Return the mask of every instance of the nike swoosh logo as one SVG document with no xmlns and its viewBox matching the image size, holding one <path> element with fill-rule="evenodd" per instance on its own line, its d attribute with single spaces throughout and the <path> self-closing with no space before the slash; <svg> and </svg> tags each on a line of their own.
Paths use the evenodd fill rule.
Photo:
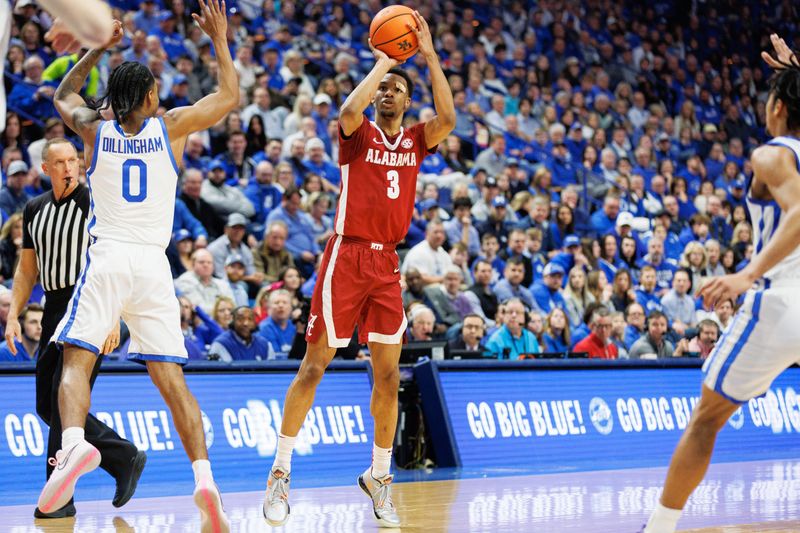
<svg viewBox="0 0 800 533">
<path fill-rule="evenodd" d="M 61 471 L 66 465 L 74 450 L 77 446 L 77 444 L 71 448 L 62 461 L 58 464 L 56 468 Z"/>
<path fill-rule="evenodd" d="M 376 138 L 373 138 L 373 142 L 374 142 L 379 145 L 383 145 L 384 143 Z"/>
<path fill-rule="evenodd" d="M 397 273 L 399 272 L 399 268 L 395 268 L 393 273 Z"/>
</svg>

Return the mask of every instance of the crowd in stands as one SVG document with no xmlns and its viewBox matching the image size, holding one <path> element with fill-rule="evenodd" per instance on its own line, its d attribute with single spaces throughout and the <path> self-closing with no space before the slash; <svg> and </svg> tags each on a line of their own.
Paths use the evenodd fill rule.
<svg viewBox="0 0 800 533">
<path fill-rule="evenodd" d="M 773 31 L 792 41 L 798 7 L 787 1 L 654 2 L 448 0 L 439 2 L 410 2 L 429 22 L 456 105 L 457 125 L 452 135 L 422 165 L 412 226 L 398 249 L 409 321 L 408 342 L 447 339 L 453 349 L 477 350 L 498 358 L 528 357 L 532 354 L 582 352 L 601 358 L 706 357 L 730 321 L 738 302 L 729 301 L 708 312 L 694 294 L 705 278 L 738 271 L 749 261 L 762 228 L 750 227 L 744 198 L 752 172 L 747 154 L 766 139 L 764 120 L 769 70 L 759 57 Z M 369 22 L 382 4 L 374 1 L 316 2 L 229 0 L 229 42 L 240 78 L 241 106 L 213 128 L 188 137 L 176 204 L 170 256 L 187 347 L 194 359 L 276 359 L 300 356 L 321 251 L 331 234 L 340 185 L 337 113 L 342 102 L 375 63 L 367 43 Z M 13 35 L 6 62 L 9 113 L 2 137 L 0 275 L 9 287 L 20 244 L 20 210 L 27 200 L 49 188 L 40 168 L 42 140 L 67 134 L 52 105 L 53 88 L 80 56 L 55 57 L 42 37 L 51 21 L 33 2 L 23 1 L 15 8 Z M 87 97 L 103 95 L 110 70 L 124 61 L 141 61 L 155 74 L 163 109 L 189 104 L 214 90 L 217 67 L 210 41 L 188 17 L 197 7 L 192 0 L 110 0 L 126 31 L 121 47 L 109 51 L 83 88 Z M 425 61 L 414 56 L 403 65 L 416 83 L 406 125 L 429 119 L 435 113 Z M 8 293 L 0 293 L 0 325 L 5 323 Z"/>
</svg>

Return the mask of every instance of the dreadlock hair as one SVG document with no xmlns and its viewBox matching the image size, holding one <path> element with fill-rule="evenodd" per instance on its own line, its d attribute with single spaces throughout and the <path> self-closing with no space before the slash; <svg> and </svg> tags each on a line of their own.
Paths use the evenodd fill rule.
<svg viewBox="0 0 800 533">
<path fill-rule="evenodd" d="M 411 78 L 409 74 L 404 70 L 397 67 L 393 67 L 386 73 L 398 75 L 403 78 L 407 86 L 409 93 L 408 95 L 409 99 L 413 96 L 414 88 L 414 83 Z"/>
<path fill-rule="evenodd" d="M 782 66 L 777 68 L 775 72 L 769 81 L 770 92 L 774 94 L 775 98 L 781 100 L 787 108 L 787 128 L 791 131 L 797 131 L 800 127 L 800 62 L 796 54 L 793 53 L 788 62 L 779 61 Z"/>
<path fill-rule="evenodd" d="M 88 107 L 97 111 L 111 107 L 117 122 L 121 124 L 138 108 L 143 104 L 147 92 L 152 89 L 155 79 L 150 70 L 145 66 L 137 62 L 128 61 L 122 63 L 113 70 L 109 78 L 106 94 L 100 98 L 89 102 Z"/>
</svg>

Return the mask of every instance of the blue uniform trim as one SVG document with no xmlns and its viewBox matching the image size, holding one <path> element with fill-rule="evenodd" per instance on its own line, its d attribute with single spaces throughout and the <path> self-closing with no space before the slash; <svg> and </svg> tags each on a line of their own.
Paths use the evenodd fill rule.
<svg viewBox="0 0 800 533">
<path fill-rule="evenodd" d="M 116 129 L 118 133 L 124 137 L 128 136 L 122 129 L 117 120 L 113 121 L 114 128 Z M 148 123 L 150 119 L 151 118 L 146 118 L 143 123 L 142 125 L 135 135 L 136 136 L 140 134 L 144 129 Z"/>
<path fill-rule="evenodd" d="M 90 266 L 90 256 L 89 249 L 87 246 L 86 255 L 86 262 L 82 274 L 72 298 L 72 306 L 68 320 L 58 339 L 58 342 L 69 342 L 81 346 L 73 340 L 69 340 L 68 334 L 74 322 L 82 289 L 85 285 L 86 275 Z M 100 352 L 96 348 L 95 353 Z"/>
<path fill-rule="evenodd" d="M 743 402 L 732 398 L 725 394 L 722 389 L 724 379 L 728 372 L 732 364 L 741 352 L 758 321 L 763 291 L 755 292 L 754 302 L 752 309 L 752 314 L 745 329 L 720 369 L 714 388 L 715 392 L 732 401 L 739 403 Z"/>
<path fill-rule="evenodd" d="M 764 245 L 765 237 L 764 233 L 765 229 L 766 208 L 762 208 L 758 231 L 759 233 L 758 245 L 756 247 L 755 254 L 759 254 Z"/>
<path fill-rule="evenodd" d="M 776 139 L 774 139 L 767 142 L 767 145 L 784 147 L 791 151 L 795 158 L 796 166 L 799 173 L 800 173 L 800 157 L 794 148 Z"/>
<path fill-rule="evenodd" d="M 95 138 L 94 148 L 92 160 L 89 168 L 87 171 L 87 176 L 92 173 L 95 169 L 98 157 L 98 152 L 101 145 L 100 141 L 101 137 L 101 134 L 105 121 L 101 121 L 97 128 Z"/>
<path fill-rule="evenodd" d="M 81 340 L 69 337 L 66 337 L 62 334 L 59 338 L 59 342 L 70 344 L 77 346 L 86 350 L 90 351 L 96 355 L 100 355 L 100 349 L 89 343 Z"/>
<path fill-rule="evenodd" d="M 162 362 L 170 362 L 185 365 L 188 361 L 188 356 L 184 357 L 167 355 L 152 354 L 132 353 L 128 353 L 128 360 L 141 363 L 146 363 L 147 361 Z"/>
<path fill-rule="evenodd" d="M 167 130 L 162 116 L 158 118 L 162 130 L 164 139 L 166 146 L 167 152 L 169 156 L 174 169 L 177 175 L 180 176 L 180 171 L 172 150 L 167 133 Z"/>
<path fill-rule="evenodd" d="M 774 220 L 772 230 L 770 234 L 769 239 L 773 238 L 772 237 L 775 233 L 777 231 L 781 216 L 782 211 L 781 211 L 780 207 L 776 204 L 774 214 Z"/>
</svg>

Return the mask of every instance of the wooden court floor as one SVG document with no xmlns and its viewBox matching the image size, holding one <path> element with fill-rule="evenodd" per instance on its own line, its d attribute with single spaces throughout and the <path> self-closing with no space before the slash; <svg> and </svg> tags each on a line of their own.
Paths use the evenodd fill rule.
<svg viewBox="0 0 800 533">
<path fill-rule="evenodd" d="M 404 523 L 403 532 L 553 532 L 632 533 L 640 530 L 657 499 L 664 474 L 664 468 L 540 475 L 496 476 L 487 471 L 483 477 L 437 481 L 398 483 L 394 485 L 395 500 Z M 800 461 L 770 461 L 712 466 L 706 480 L 691 498 L 680 524 L 682 531 L 696 533 L 800 532 Z M 17 533 L 49 532 L 184 533 L 199 532 L 199 516 L 188 495 L 158 498 L 135 498 L 122 509 L 114 509 L 109 502 L 77 501 L 77 518 L 57 520 L 33 520 L 31 506 L 0 507 L 0 532 Z M 371 513 L 371 503 L 354 484 L 350 486 L 325 488 L 293 489 L 291 493 L 292 515 L 287 525 L 273 531 L 349 533 L 378 530 Z M 224 502 L 234 533 L 271 532 L 261 516 L 262 492 L 225 493 Z"/>
</svg>

